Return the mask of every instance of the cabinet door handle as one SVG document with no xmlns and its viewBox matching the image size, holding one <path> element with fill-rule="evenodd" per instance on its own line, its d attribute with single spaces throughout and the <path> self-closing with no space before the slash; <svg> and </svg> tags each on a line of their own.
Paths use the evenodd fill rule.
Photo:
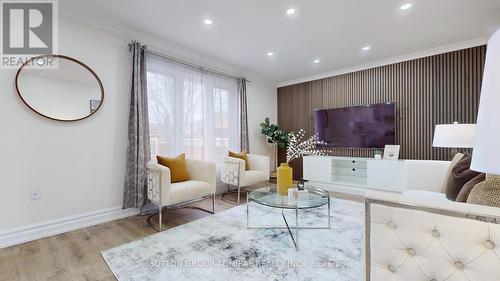
<svg viewBox="0 0 500 281">
<path fill-rule="evenodd" d="M 356 171 L 356 169 L 354 168 L 352 168 L 352 171 Z"/>
</svg>

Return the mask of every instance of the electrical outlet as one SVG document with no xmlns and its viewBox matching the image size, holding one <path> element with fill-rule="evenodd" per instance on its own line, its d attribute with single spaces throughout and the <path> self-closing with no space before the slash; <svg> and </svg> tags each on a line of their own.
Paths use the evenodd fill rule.
<svg viewBox="0 0 500 281">
<path fill-rule="evenodd" d="M 41 199 L 41 193 L 39 189 L 35 189 L 30 191 L 30 201 L 39 200 Z"/>
</svg>

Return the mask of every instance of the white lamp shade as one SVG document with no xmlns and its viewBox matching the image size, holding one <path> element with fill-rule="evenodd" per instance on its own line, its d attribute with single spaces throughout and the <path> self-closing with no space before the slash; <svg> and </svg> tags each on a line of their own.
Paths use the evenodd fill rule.
<svg viewBox="0 0 500 281">
<path fill-rule="evenodd" d="M 434 136 L 433 145 L 434 147 L 457 148 L 472 148 L 474 144 L 475 132 L 475 124 L 461 124 L 456 123 L 452 124 L 444 124 L 436 125 Z"/>
<path fill-rule="evenodd" d="M 476 131 L 476 136 L 474 148 L 474 153 L 472 158 L 471 169 L 482 172 L 496 175 L 500 175 L 500 28 L 493 35 L 490 39 L 487 46 L 487 51 L 481 92 Z"/>
</svg>

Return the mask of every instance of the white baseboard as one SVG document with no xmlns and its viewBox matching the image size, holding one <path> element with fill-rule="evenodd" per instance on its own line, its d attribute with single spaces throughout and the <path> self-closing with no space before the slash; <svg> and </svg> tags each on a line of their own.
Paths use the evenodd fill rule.
<svg viewBox="0 0 500 281">
<path fill-rule="evenodd" d="M 139 209 L 121 209 L 121 207 L 117 207 L 99 211 L 68 217 L 37 224 L 17 228 L 0 233 L 0 249 L 19 244 L 59 234 L 107 222 L 124 218 L 139 214 Z"/>
</svg>

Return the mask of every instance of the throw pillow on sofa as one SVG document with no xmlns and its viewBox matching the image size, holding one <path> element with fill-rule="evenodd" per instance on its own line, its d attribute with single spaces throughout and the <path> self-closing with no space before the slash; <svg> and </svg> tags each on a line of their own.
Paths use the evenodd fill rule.
<svg viewBox="0 0 500 281">
<path fill-rule="evenodd" d="M 458 195 L 465 184 L 480 174 L 481 173 L 476 171 L 470 170 L 471 159 L 471 155 L 466 155 L 461 158 L 453 167 L 447 181 L 446 189 L 445 193 L 447 199 L 455 201 Z"/>
<path fill-rule="evenodd" d="M 460 191 L 456 199 L 457 202 L 461 202 L 463 203 L 467 202 L 468 197 L 472 190 L 477 184 L 482 182 L 485 181 L 486 175 L 485 173 L 482 173 L 472 179 L 465 184 Z"/>
<path fill-rule="evenodd" d="M 494 207 L 500 207 L 500 188 L 497 187 L 500 185 L 500 176 L 492 175 L 487 173 L 485 181 L 478 184 L 473 188 L 467 200 L 467 203 L 474 204 L 489 206 Z"/>
<path fill-rule="evenodd" d="M 456 153 L 451 161 L 451 162 L 446 173 L 444 180 L 442 184 L 442 193 L 446 193 L 447 183 L 448 178 L 449 178 L 453 168 L 464 156 L 464 154 L 460 153 Z"/>
</svg>

